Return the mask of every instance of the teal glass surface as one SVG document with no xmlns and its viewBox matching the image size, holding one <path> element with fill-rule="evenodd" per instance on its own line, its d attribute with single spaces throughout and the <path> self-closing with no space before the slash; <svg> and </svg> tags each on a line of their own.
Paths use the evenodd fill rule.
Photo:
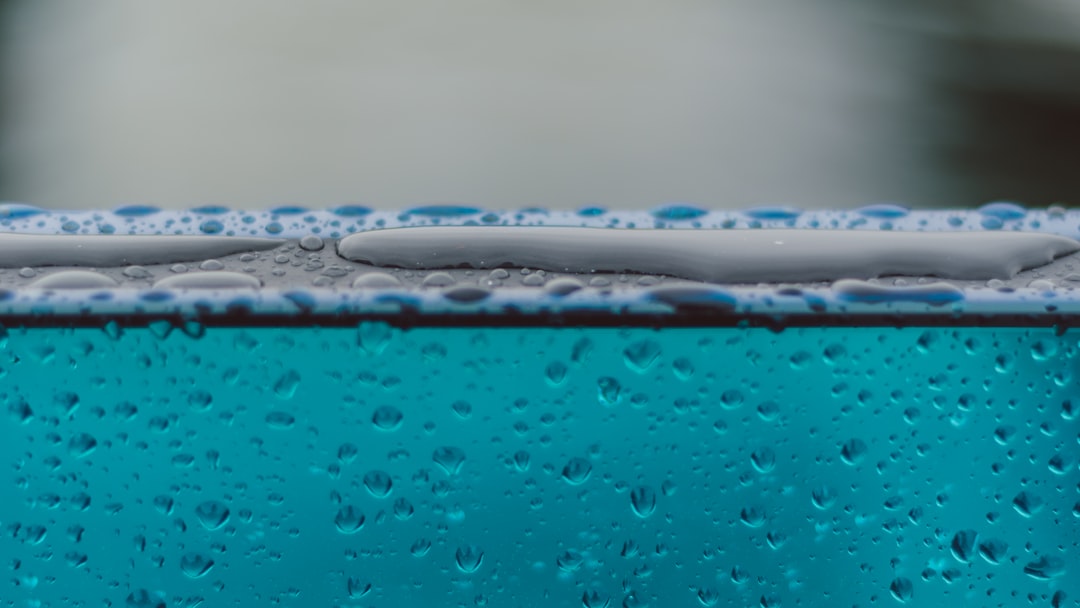
<svg viewBox="0 0 1080 608">
<path fill-rule="evenodd" d="M 7 489 L 0 505 L 0 606 L 568 606 L 1075 606 L 1080 598 L 1080 400 L 1076 333 L 1016 327 L 663 328 L 397 328 L 371 321 L 354 328 L 278 327 L 9 328 L 0 345 L 0 397 L 6 408 L 0 451 Z"/>
</svg>

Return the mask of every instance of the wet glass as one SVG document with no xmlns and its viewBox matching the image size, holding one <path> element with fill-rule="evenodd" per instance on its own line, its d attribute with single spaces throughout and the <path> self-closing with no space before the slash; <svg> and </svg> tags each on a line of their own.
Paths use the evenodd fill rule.
<svg viewBox="0 0 1080 608">
<path fill-rule="evenodd" d="M 5 206 L 0 279 L 0 395 L 7 413 L 0 450 L 9 485 L 0 509 L 5 605 L 217 606 L 222 605 L 684 606 L 1071 605 L 1080 595 L 1075 569 L 1080 533 L 1080 392 L 1077 387 L 1076 213 L 994 205 L 970 212 L 912 212 L 893 206 L 807 213 L 781 207 L 728 213 L 673 206 L 646 213 L 524 211 L 497 215 L 470 208 L 430 207 L 395 214 L 351 206 L 322 212 L 291 208 L 249 214 L 212 208 L 178 213 L 141 208 L 66 214 Z"/>
</svg>

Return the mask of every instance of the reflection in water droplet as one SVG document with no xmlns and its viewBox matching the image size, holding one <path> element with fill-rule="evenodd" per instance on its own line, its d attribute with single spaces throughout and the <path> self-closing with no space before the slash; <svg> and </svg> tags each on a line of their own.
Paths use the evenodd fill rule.
<svg viewBox="0 0 1080 608">
<path fill-rule="evenodd" d="M 363 483 L 365 487 L 372 496 L 378 498 L 384 498 L 390 494 L 392 487 L 392 480 L 389 474 L 383 471 L 377 470 L 366 473 L 363 479 Z"/>
<path fill-rule="evenodd" d="M 372 421 L 375 427 L 383 431 L 391 432 L 397 429 L 401 426 L 403 419 L 403 413 L 398 409 L 392 406 L 380 406 L 373 412 Z"/>
</svg>

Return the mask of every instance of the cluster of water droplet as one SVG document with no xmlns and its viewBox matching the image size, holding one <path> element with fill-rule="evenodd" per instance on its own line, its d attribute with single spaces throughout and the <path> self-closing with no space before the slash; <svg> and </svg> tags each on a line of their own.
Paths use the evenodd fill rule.
<svg viewBox="0 0 1080 608">
<path fill-rule="evenodd" d="M 1076 338 L 1036 329 L 797 329 L 781 333 L 736 329 L 415 329 L 405 332 L 369 321 L 353 329 L 11 329 L 0 337 L 0 396 L 8 412 L 0 455 L 12 481 L 10 499 L 0 504 L 1 551 L 10 570 L 0 597 L 14 604 L 59 605 L 69 600 L 139 607 L 251 602 L 350 605 L 355 602 L 510 606 L 526 598 L 555 606 L 712 606 L 907 603 L 914 605 L 1073 605 L 1080 596 L 1071 558 L 1080 548 L 1080 450 L 1076 430 Z"/>
</svg>

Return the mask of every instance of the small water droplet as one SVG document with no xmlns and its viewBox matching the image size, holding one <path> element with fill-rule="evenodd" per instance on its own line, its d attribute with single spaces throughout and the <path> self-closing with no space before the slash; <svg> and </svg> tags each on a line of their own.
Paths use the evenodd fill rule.
<svg viewBox="0 0 1080 608">
<path fill-rule="evenodd" d="M 377 470 L 367 472 L 362 480 L 365 487 L 372 496 L 376 498 L 385 498 L 390 494 L 392 487 L 392 480 L 389 474 L 383 471 Z"/>
<path fill-rule="evenodd" d="M 359 599 L 367 595 L 372 590 L 372 584 L 361 579 L 355 576 L 352 576 L 347 578 L 347 592 L 350 599 Z"/>
<path fill-rule="evenodd" d="M 91 435 L 87 433 L 79 433 L 70 438 L 68 445 L 68 452 L 73 456 L 77 458 L 81 458 L 89 455 L 95 450 L 98 444 L 97 440 Z"/>
<path fill-rule="evenodd" d="M 556 361 L 549 363 L 545 369 L 545 378 L 550 386 L 558 386 L 562 384 L 565 379 L 568 372 L 568 367 L 563 363 L 559 361 Z"/>
<path fill-rule="evenodd" d="M 655 511 L 657 496 L 654 490 L 647 486 L 639 486 L 630 491 L 630 495 L 632 510 L 639 518 L 647 518 Z"/>
<path fill-rule="evenodd" d="M 889 590 L 895 599 L 901 602 L 906 602 L 913 598 L 913 584 L 909 579 L 902 577 L 898 577 L 891 582 Z"/>
<path fill-rule="evenodd" d="M 214 561 L 206 555 L 195 552 L 190 552 L 185 554 L 181 557 L 180 566 L 183 573 L 190 578 L 195 579 L 200 578 L 209 572 L 214 565 Z"/>
<path fill-rule="evenodd" d="M 450 446 L 445 446 L 436 449 L 433 453 L 433 461 L 437 464 L 449 475 L 455 475 L 459 473 L 464 461 L 466 457 L 465 453 L 461 448 Z"/>
<path fill-rule="evenodd" d="M 977 532 L 973 530 L 968 529 L 957 532 L 954 536 L 950 544 L 950 548 L 953 555 L 957 560 L 968 564 L 974 557 L 976 552 Z"/>
<path fill-rule="evenodd" d="M 291 429 L 295 423 L 295 417 L 287 412 L 281 411 L 272 411 L 265 416 L 265 421 L 270 428 L 281 430 Z"/>
<path fill-rule="evenodd" d="M 467 545 L 458 548 L 455 554 L 455 558 L 458 569 L 462 572 L 468 574 L 475 572 L 482 564 L 484 553 L 482 549 L 475 545 Z"/>
<path fill-rule="evenodd" d="M 598 379 L 599 399 L 602 403 L 608 406 L 613 406 L 618 404 L 621 399 L 622 387 L 618 380 L 612 377 L 602 377 Z"/>
<path fill-rule="evenodd" d="M 659 344 L 652 340 L 643 340 L 630 345 L 623 351 L 624 361 L 628 368 L 638 373 L 645 373 L 654 364 L 661 354 L 661 349 Z"/>
<path fill-rule="evenodd" d="M 579 485 L 587 481 L 592 471 L 592 466 L 587 459 L 579 457 L 573 457 L 564 467 L 562 473 L 562 478 L 572 485 Z"/>
<path fill-rule="evenodd" d="M 283 373 L 275 382 L 273 388 L 276 395 L 282 399 L 291 399 L 295 394 L 301 379 L 299 373 L 290 369 Z"/>
<path fill-rule="evenodd" d="M 215 530 L 223 526 L 229 518 L 230 512 L 226 505 L 219 501 L 213 500 L 209 500 L 201 503 L 196 507 L 195 512 L 197 518 L 201 525 L 208 530 Z"/>
<path fill-rule="evenodd" d="M 1020 491 L 1014 498 L 1012 502 L 1015 510 L 1024 517 L 1032 517 L 1041 511 L 1044 505 L 1043 499 L 1036 494 L 1026 491 Z"/>
<path fill-rule="evenodd" d="M 306 251 L 314 252 L 322 250 L 324 247 L 324 243 L 322 238 L 312 233 L 301 238 L 299 244 L 300 248 Z"/>
<path fill-rule="evenodd" d="M 374 412 L 372 416 L 372 421 L 375 427 L 382 431 L 389 432 L 397 430 L 401 425 L 403 421 L 403 414 L 398 408 L 391 406 L 380 406 Z"/>
<path fill-rule="evenodd" d="M 363 526 L 367 518 L 353 505 L 345 505 L 339 509 L 334 518 L 334 524 L 338 531 L 344 534 L 353 534 L 359 531 Z"/>
<path fill-rule="evenodd" d="M 852 438 L 843 444 L 841 450 L 841 458 L 845 463 L 853 466 L 859 464 L 865 457 L 868 447 L 864 441 L 858 438 Z"/>
<path fill-rule="evenodd" d="M 755 506 L 744 507 L 740 512 L 740 520 L 749 527 L 754 528 L 761 527 L 765 521 L 765 512 L 763 508 L 755 505 Z"/>
<path fill-rule="evenodd" d="M 1063 576 L 1065 572 L 1065 560 L 1061 558 L 1053 556 L 1043 556 L 1025 565 L 1023 570 L 1026 575 L 1038 580 L 1049 580 Z"/>
<path fill-rule="evenodd" d="M 751 460 L 754 467 L 759 473 L 768 473 L 774 469 L 776 461 L 775 451 L 768 447 L 761 447 L 751 453 Z"/>
<path fill-rule="evenodd" d="M 393 334 L 393 328 L 387 323 L 379 321 L 365 321 L 358 324 L 357 337 L 357 343 L 364 352 L 370 355 L 379 355 L 386 349 L 389 344 Z"/>
</svg>

